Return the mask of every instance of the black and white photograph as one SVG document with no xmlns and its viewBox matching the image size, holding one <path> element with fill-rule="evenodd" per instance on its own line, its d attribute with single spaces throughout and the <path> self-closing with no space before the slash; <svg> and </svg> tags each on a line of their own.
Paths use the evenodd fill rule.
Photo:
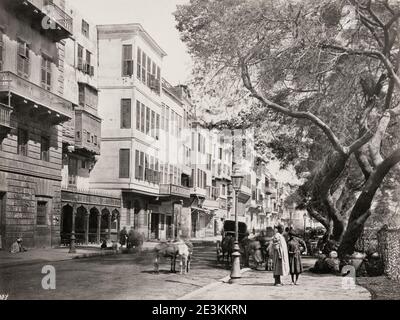
<svg viewBox="0 0 400 320">
<path fill-rule="evenodd" d="M 400 300 L 400 0 L 0 0 L 0 306 L 12 300 L 146 301 L 145 317 L 189 318 L 207 316 L 247 316 L 256 312 L 249 302 L 292 300 L 355 301 Z"/>
</svg>

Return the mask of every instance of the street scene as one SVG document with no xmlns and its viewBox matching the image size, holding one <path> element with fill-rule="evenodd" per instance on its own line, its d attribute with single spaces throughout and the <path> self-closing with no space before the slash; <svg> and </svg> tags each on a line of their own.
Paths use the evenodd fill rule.
<svg viewBox="0 0 400 320">
<path fill-rule="evenodd" d="M 111 4 L 105 0 L 0 0 L 0 300 L 387 300 L 400 300 L 400 75 L 400 0 L 329 0 L 323 1 L 229 0 L 116 0 Z"/>
</svg>

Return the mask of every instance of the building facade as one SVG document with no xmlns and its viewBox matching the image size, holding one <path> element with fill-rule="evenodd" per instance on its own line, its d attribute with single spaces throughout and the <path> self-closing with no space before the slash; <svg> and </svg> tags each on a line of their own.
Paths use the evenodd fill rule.
<svg viewBox="0 0 400 320">
<path fill-rule="evenodd" d="M 89 24 L 63 0 L 55 1 L 37 0 L 23 1 L 5 0 L 0 3 L 0 198 L 0 233 L 3 247 L 7 249 L 17 237 L 22 237 L 26 247 L 49 247 L 69 242 L 72 231 L 76 232 L 79 243 L 99 242 L 101 230 L 110 238 L 111 223 L 119 217 L 120 197 L 90 190 L 89 176 L 100 153 L 101 121 L 97 113 L 96 53 L 97 33 L 95 26 Z M 101 213 L 106 221 L 100 221 Z"/>
</svg>

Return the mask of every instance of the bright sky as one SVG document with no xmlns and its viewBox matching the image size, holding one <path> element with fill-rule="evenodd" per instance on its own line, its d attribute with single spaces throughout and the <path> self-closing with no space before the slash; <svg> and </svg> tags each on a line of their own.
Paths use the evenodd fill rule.
<svg viewBox="0 0 400 320">
<path fill-rule="evenodd" d="M 172 14 L 176 10 L 176 5 L 187 3 L 189 0 L 115 0 L 111 1 L 107 0 L 67 0 L 69 3 L 87 17 L 90 22 L 97 24 L 140 23 L 144 28 L 163 49 L 168 55 L 164 58 L 163 69 L 163 76 L 173 85 L 186 82 L 190 74 L 191 64 L 191 60 L 186 51 L 186 47 L 180 40 L 179 33 L 175 28 L 175 20 Z"/>
</svg>

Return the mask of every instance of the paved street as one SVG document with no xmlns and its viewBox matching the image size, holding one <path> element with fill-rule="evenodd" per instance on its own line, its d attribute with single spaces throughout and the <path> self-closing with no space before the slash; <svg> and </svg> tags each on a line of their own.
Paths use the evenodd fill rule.
<svg viewBox="0 0 400 320">
<path fill-rule="evenodd" d="M 196 247 L 192 264 L 192 271 L 189 275 L 169 274 L 169 260 L 160 265 L 160 275 L 153 274 L 153 258 L 151 252 L 145 252 L 139 255 L 124 254 L 83 259 L 55 262 L 50 262 L 56 269 L 56 290 L 42 290 L 41 282 L 44 275 L 40 274 L 44 263 L 0 268 L 0 293 L 9 294 L 9 299 L 161 299 L 176 299 L 186 294 L 216 281 L 228 275 L 229 271 L 217 266 L 214 244 Z"/>
</svg>

